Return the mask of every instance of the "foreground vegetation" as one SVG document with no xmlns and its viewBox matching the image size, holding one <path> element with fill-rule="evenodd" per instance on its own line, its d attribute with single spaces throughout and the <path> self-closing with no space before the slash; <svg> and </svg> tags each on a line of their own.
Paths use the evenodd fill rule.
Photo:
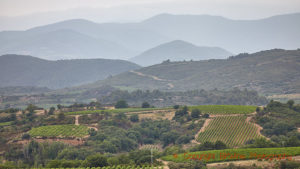
<svg viewBox="0 0 300 169">
<path fill-rule="evenodd" d="M 98 102 L 92 102 L 88 104 L 58 105 L 57 109 L 53 107 L 47 110 L 29 104 L 25 110 L 11 109 L 0 111 L 0 123 L 11 123 L 0 127 L 0 159 L 7 161 L 0 163 L 0 167 L 5 168 L 30 168 L 34 167 L 55 168 L 102 167 L 111 168 L 118 165 L 124 167 L 143 166 L 150 166 L 153 162 L 153 166 L 161 166 L 160 158 L 176 162 L 169 165 L 170 169 L 193 168 L 200 168 L 205 167 L 206 158 L 208 162 L 213 162 L 233 160 L 238 157 L 243 159 L 254 158 L 253 154 L 281 153 L 291 155 L 299 155 L 300 135 L 297 131 L 299 124 L 299 106 L 290 101 L 286 103 L 280 103 L 272 101 L 264 108 L 256 108 L 257 114 L 244 113 L 253 111 L 254 106 L 199 106 L 192 107 L 175 105 L 171 108 L 165 108 L 166 112 L 151 108 L 151 104 L 144 102 L 139 109 L 130 107 L 125 100 L 120 100 L 115 104 L 116 110 L 103 111 L 104 107 Z M 67 112 L 77 112 L 81 110 L 95 111 L 94 108 L 102 112 L 89 114 L 81 114 L 77 121 L 81 124 L 76 127 L 74 115 Z M 270 138 L 258 137 L 252 125 L 253 121 L 265 126 L 261 133 Z M 212 120 L 206 131 L 199 134 L 201 144 L 197 144 L 195 137 L 207 119 Z M 203 155 L 204 161 L 184 159 L 184 152 L 189 159 L 194 154 L 200 153 L 200 156 L 194 156 L 197 160 L 205 152 L 216 152 L 214 157 L 210 154 Z M 63 137 L 68 139 L 57 139 L 62 142 L 45 142 L 47 137 L 54 138 Z M 232 158 L 227 159 L 217 154 L 221 152 L 234 154 Z M 252 116 L 251 123 L 246 122 L 246 118 Z M 210 114 L 206 111 L 206 107 L 215 113 Z M 226 113 L 231 110 L 237 114 L 226 116 L 233 113 Z M 132 110 L 137 111 L 133 113 L 124 113 Z M 228 149 L 236 146 L 239 149 Z M 234 111 L 239 107 L 242 111 Z M 84 136 L 79 142 L 78 137 Z M 176 158 L 172 155 L 181 154 Z M 97 129 L 87 129 L 92 126 Z M 255 158 L 262 157 L 256 154 Z"/>
</svg>

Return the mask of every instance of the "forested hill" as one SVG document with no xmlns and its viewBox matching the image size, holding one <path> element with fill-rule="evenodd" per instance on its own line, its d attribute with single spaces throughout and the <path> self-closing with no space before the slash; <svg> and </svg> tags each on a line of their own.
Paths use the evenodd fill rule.
<svg viewBox="0 0 300 169">
<path fill-rule="evenodd" d="M 87 59 L 65 60 L 53 61 L 45 60 L 37 58 L 31 56 L 17 55 L 4 55 L 0 57 L 0 87 L 9 86 L 39 86 L 51 88 L 60 88 L 73 86 L 96 81 L 101 80 L 111 75 L 115 75 L 120 73 L 139 68 L 140 66 L 130 62 L 121 60 L 97 59 Z"/>
<path fill-rule="evenodd" d="M 199 61 L 177 62 L 166 62 L 137 70 L 120 74 L 99 82 L 84 86 L 85 89 L 90 88 L 96 88 L 106 84 L 131 89 L 144 89 L 177 90 L 181 90 L 182 91 L 196 89 L 203 89 L 208 90 L 216 88 L 221 89 L 230 89 L 235 87 L 253 89 L 260 93 L 269 94 L 280 93 L 278 94 L 289 93 L 300 93 L 300 50 L 290 50 L 274 49 L 250 54 L 242 54 L 226 59 Z"/>
</svg>

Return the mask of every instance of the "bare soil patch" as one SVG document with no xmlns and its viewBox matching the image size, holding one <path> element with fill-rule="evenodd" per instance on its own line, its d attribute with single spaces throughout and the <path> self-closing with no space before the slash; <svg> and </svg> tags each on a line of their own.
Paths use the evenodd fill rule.
<svg viewBox="0 0 300 169">
<path fill-rule="evenodd" d="M 215 163 L 207 164 L 207 168 L 222 168 L 227 166 L 231 163 L 232 163 L 237 166 L 245 166 L 243 167 L 252 166 L 254 163 L 257 166 L 264 168 L 269 168 L 271 169 L 275 167 L 276 161 L 266 161 L 250 160 L 240 160 L 242 161 L 237 161 L 225 162 Z M 291 158 L 296 161 L 300 161 L 300 156 L 295 156 Z"/>
<path fill-rule="evenodd" d="M 166 120 L 164 119 L 171 120 L 172 120 L 175 114 L 175 112 L 173 111 L 163 111 L 155 110 L 157 111 L 152 111 L 152 113 L 150 113 L 138 114 L 140 120 L 141 119 L 148 119 L 157 120 L 161 119 Z"/>
</svg>

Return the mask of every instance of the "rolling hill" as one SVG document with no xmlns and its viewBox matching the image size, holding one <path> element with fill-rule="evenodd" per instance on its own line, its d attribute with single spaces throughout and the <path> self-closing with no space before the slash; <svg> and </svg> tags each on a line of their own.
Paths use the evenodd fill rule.
<svg viewBox="0 0 300 169">
<path fill-rule="evenodd" d="M 166 60 L 176 61 L 191 60 L 197 60 L 218 59 L 223 59 L 232 55 L 231 53 L 223 49 L 216 47 L 199 47 L 187 42 L 179 40 L 174 41 L 163 44 L 148 50 L 137 56 L 130 59 L 133 62 L 143 66 L 148 66 L 160 63 Z"/>
<path fill-rule="evenodd" d="M 176 90 L 182 90 L 203 89 L 208 90 L 216 88 L 221 89 L 231 89 L 235 87 L 242 88 L 252 89 L 265 94 L 300 93 L 300 50 L 290 50 L 275 49 L 249 54 L 246 53 L 225 59 L 198 61 L 172 62 L 166 62 L 137 70 L 124 73 L 87 85 L 81 87 L 86 89 L 95 88 L 104 85 L 110 85 L 121 88 L 132 89 L 147 89 L 151 90 L 156 89 L 173 91 Z"/>
<path fill-rule="evenodd" d="M 61 88 L 73 86 L 104 79 L 109 76 L 119 74 L 119 73 L 139 68 L 140 66 L 130 62 L 121 60 L 95 59 L 62 60 L 54 61 L 45 60 L 37 58 L 31 56 L 17 55 L 4 55 L 0 57 L 0 87 L 9 86 L 39 86 L 51 88 Z"/>
</svg>

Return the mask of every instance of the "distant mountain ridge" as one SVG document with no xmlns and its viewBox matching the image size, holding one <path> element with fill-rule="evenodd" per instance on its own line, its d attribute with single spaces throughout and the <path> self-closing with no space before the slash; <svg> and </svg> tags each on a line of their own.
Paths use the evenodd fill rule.
<svg viewBox="0 0 300 169">
<path fill-rule="evenodd" d="M 90 89 L 97 88 L 104 85 L 110 85 L 123 88 L 134 89 L 152 90 L 156 89 L 168 91 L 183 91 L 197 89 L 201 89 L 210 90 L 215 88 L 228 90 L 235 87 L 240 88 L 245 88 L 258 91 L 258 92 L 266 95 L 277 94 L 300 93 L 300 49 L 296 50 L 290 50 L 274 49 L 250 54 L 244 53 L 227 59 L 223 59 L 199 61 L 171 62 L 167 62 L 120 74 L 98 82 L 83 86 L 84 89 Z"/>
<path fill-rule="evenodd" d="M 300 13 L 295 14 L 279 15 L 268 18 L 256 20 L 233 20 L 218 16 L 200 15 L 178 15 L 164 14 L 155 16 L 138 23 L 96 23 L 81 19 L 69 20 L 52 24 L 37 27 L 24 31 L 6 31 L 0 32 L 0 55 L 10 53 L 31 55 L 39 57 L 53 60 L 69 58 L 88 58 L 127 59 L 138 55 L 158 45 L 175 40 L 181 40 L 189 42 L 197 46 L 212 46 L 219 47 L 234 53 L 253 52 L 275 48 L 294 49 L 299 47 L 300 41 Z M 54 38 L 58 34 L 60 38 Z M 59 33 L 61 31 L 65 33 Z"/>
<path fill-rule="evenodd" d="M 177 61 L 192 60 L 196 60 L 219 59 L 223 59 L 228 57 L 232 55 L 233 54 L 223 49 L 216 47 L 204 47 L 196 46 L 190 43 L 183 41 L 179 40 L 175 40 L 167 43 L 162 44 L 158 46 L 148 50 L 137 56 L 130 59 L 129 60 L 140 65 L 144 66 L 148 66 L 160 63 L 166 60 Z"/>
<path fill-rule="evenodd" d="M 130 62 L 121 60 L 93 59 L 62 60 L 54 61 L 44 60 L 30 56 L 18 55 L 4 55 L 0 57 L 0 87 L 11 86 L 35 86 L 46 87 L 54 89 L 74 86 L 92 82 L 103 79 L 107 77 L 131 70 L 140 68 L 140 66 Z"/>
</svg>

